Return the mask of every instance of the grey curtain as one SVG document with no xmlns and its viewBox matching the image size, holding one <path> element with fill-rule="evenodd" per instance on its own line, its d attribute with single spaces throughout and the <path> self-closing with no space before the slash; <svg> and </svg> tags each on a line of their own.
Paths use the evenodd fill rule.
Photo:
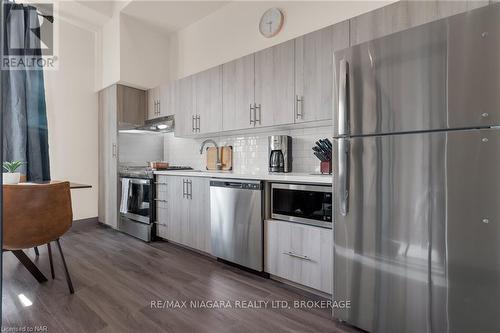
<svg viewBox="0 0 500 333">
<path fill-rule="evenodd" d="M 26 174 L 28 181 L 41 181 L 50 180 L 49 149 L 44 85 L 43 68 L 37 67 L 21 66 L 7 70 L 3 69 L 1 90 L 4 108 L 3 119 L 3 161 L 25 161 L 20 173 Z M 3 55 L 27 59 L 27 63 L 35 58 L 41 58 L 40 39 L 40 29 L 36 8 L 19 4 L 9 3 L 4 6 Z"/>
</svg>

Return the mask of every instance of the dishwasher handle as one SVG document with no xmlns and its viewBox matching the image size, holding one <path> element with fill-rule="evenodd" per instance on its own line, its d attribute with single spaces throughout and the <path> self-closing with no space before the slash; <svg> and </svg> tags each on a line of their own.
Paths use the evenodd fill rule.
<svg viewBox="0 0 500 333">
<path fill-rule="evenodd" d="M 215 180 L 211 180 L 210 182 L 210 186 L 213 187 L 231 188 L 234 189 L 255 190 L 260 190 L 262 189 L 262 185 L 260 181 L 241 182 L 235 181 Z"/>
</svg>

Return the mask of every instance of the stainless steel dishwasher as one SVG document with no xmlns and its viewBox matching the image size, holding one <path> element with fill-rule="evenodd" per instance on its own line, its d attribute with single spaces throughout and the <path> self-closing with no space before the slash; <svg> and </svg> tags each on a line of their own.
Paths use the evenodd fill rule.
<svg viewBox="0 0 500 333">
<path fill-rule="evenodd" d="M 262 191 L 263 187 L 261 181 L 211 179 L 210 184 L 211 224 L 211 236 L 212 254 L 217 257 L 236 264 L 261 272 L 263 271 L 263 198 Z"/>
</svg>

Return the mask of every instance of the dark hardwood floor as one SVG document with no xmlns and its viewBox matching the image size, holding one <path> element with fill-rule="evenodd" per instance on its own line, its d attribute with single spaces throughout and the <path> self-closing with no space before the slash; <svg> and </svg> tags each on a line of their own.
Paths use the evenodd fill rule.
<svg viewBox="0 0 500 333">
<path fill-rule="evenodd" d="M 46 247 L 40 248 L 40 255 L 36 260 L 33 249 L 28 254 L 50 280 L 40 285 L 10 253 L 3 253 L 3 308 L 2 329 L 42 328 L 47 326 L 47 332 L 256 332 L 358 332 L 351 328 L 340 324 L 331 318 L 330 309 L 271 308 L 270 302 L 268 308 L 235 308 L 235 301 L 287 301 L 291 303 L 295 300 L 320 300 L 320 298 L 285 285 L 238 269 L 193 252 L 165 242 L 147 244 L 92 222 L 78 222 L 61 241 L 75 287 L 75 294 L 71 295 L 68 291 L 59 254 L 54 252 L 56 279 L 51 279 Z M 232 301 L 233 308 L 210 309 L 189 307 L 190 300 L 209 301 Z M 153 308 L 150 303 L 157 300 L 166 301 L 188 301 L 187 308 Z M 33 304 L 25 307 L 20 300 L 25 297 Z"/>
</svg>

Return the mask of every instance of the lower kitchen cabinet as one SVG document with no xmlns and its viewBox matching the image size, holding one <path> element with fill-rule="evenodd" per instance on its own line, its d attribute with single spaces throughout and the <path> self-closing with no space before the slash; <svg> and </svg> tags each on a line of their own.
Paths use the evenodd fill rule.
<svg viewBox="0 0 500 333">
<path fill-rule="evenodd" d="M 330 294 L 332 293 L 333 279 L 333 235 L 332 230 L 323 228 L 282 221 L 272 220 L 265 220 L 265 271 L 272 275 Z"/>
<path fill-rule="evenodd" d="M 209 179 L 200 177 L 164 176 L 157 176 L 157 194 L 156 198 L 157 216 L 157 224 L 158 236 L 176 243 L 204 252 L 210 253 L 210 218 Z"/>
</svg>

